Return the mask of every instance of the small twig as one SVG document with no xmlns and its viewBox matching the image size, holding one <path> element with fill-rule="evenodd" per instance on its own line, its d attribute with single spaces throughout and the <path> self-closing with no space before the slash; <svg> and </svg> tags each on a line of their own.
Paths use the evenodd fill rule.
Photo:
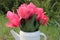
<svg viewBox="0 0 60 40">
<path fill-rule="evenodd" d="M 60 25 L 55 19 L 55 23 L 60 27 Z"/>
</svg>

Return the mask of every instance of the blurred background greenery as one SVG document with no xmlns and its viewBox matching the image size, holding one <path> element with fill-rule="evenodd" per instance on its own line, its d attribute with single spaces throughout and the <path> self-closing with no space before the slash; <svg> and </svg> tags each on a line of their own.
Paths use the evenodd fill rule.
<svg viewBox="0 0 60 40">
<path fill-rule="evenodd" d="M 48 25 L 44 27 L 40 26 L 40 31 L 46 34 L 47 36 L 47 40 L 60 40 L 60 0 L 0 0 L 0 40 L 14 40 L 13 36 L 11 35 L 10 30 L 13 28 L 7 28 L 5 25 L 8 20 L 6 19 L 6 15 L 5 17 L 7 11 L 10 10 L 12 11 L 13 9 L 15 12 L 18 7 L 19 6 L 24 3 L 30 4 L 28 3 L 32 2 L 38 7 L 42 7 L 46 13 L 46 14 L 49 18 L 49 20 Z M 17 32 L 19 32 L 20 29 L 18 28 L 13 29 Z M 43 40 L 43 36 L 41 39 Z"/>
</svg>

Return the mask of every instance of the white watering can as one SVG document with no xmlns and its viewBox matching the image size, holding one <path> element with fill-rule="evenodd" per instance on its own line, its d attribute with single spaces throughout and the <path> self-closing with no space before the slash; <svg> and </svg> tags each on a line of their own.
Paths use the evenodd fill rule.
<svg viewBox="0 0 60 40">
<path fill-rule="evenodd" d="M 20 31 L 20 35 L 15 32 L 16 31 L 11 30 L 12 35 L 14 36 L 15 40 L 40 40 L 40 37 L 41 35 L 44 36 L 44 40 L 46 40 L 46 35 L 45 34 L 40 32 L 41 31 L 31 32 L 26 32 Z"/>
</svg>

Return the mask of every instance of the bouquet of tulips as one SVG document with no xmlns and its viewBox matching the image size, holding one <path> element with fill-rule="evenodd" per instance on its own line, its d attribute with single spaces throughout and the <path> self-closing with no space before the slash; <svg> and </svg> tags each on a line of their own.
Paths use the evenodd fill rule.
<svg viewBox="0 0 60 40">
<path fill-rule="evenodd" d="M 25 3 L 18 7 L 16 14 L 14 11 L 8 11 L 6 15 L 6 16 L 9 20 L 9 23 L 6 24 L 7 27 L 10 27 L 15 28 L 20 27 L 21 30 L 27 32 L 33 32 L 39 30 L 39 26 L 42 25 L 46 25 L 48 21 L 48 16 L 45 15 L 46 12 L 44 12 L 43 8 L 40 8 L 36 7 L 32 2 L 29 4 L 25 4 Z"/>
</svg>

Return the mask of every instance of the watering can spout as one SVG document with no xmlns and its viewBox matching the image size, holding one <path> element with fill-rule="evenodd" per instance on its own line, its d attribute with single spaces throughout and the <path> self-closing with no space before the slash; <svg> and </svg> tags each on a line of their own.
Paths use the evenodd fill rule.
<svg viewBox="0 0 60 40">
<path fill-rule="evenodd" d="M 15 39 L 16 40 L 20 40 L 20 35 L 15 32 L 15 31 L 12 30 L 10 31 L 13 36 Z"/>
</svg>

